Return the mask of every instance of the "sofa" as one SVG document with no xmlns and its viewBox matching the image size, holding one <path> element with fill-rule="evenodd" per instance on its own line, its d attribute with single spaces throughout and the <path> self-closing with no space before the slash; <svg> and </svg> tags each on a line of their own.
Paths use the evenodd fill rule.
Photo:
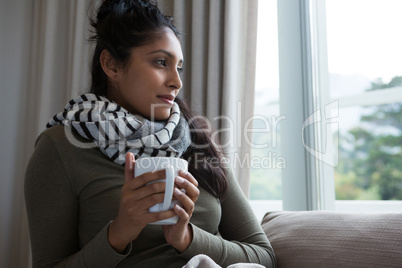
<svg viewBox="0 0 402 268">
<path fill-rule="evenodd" d="M 340 267 L 365 267 L 379 267 L 383 268 L 394 267 L 402 267 L 402 213 L 348 213 L 324 211 L 301 211 L 297 212 L 285 211 L 267 212 L 262 221 L 262 227 L 270 241 L 276 255 L 278 268 L 286 268 L 295 267 L 299 268 Z"/>
</svg>

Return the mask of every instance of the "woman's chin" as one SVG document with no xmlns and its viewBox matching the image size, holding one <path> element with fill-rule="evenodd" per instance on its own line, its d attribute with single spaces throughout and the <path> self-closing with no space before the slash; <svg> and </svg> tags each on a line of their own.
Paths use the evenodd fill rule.
<svg viewBox="0 0 402 268">
<path fill-rule="evenodd" d="M 156 111 L 155 113 L 151 114 L 149 116 L 145 116 L 148 117 L 146 118 L 152 121 L 163 121 L 167 120 L 170 116 L 170 108 L 169 110 L 163 111 Z"/>
</svg>

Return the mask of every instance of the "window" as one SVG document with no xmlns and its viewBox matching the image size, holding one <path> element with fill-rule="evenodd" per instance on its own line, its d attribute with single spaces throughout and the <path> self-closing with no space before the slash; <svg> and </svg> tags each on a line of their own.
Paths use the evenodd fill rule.
<svg viewBox="0 0 402 268">
<path fill-rule="evenodd" d="M 398 34 L 402 19 L 398 11 L 402 9 L 402 2 L 397 0 L 382 1 L 378 0 L 371 1 L 355 0 L 351 1 L 339 0 L 326 0 L 326 9 L 328 56 L 328 67 L 330 78 L 330 98 L 339 100 L 339 121 L 341 122 L 339 130 L 339 165 L 335 168 L 336 196 L 337 200 L 402 200 L 402 159 L 401 155 L 402 123 L 401 119 L 402 113 L 402 36 Z"/>
<path fill-rule="evenodd" d="M 402 9 L 402 2 L 398 0 L 307 0 L 303 1 L 283 0 L 259 1 L 259 34 L 257 53 L 256 114 L 265 116 L 276 132 L 276 147 L 253 149 L 253 154 L 263 156 L 271 154 L 285 162 L 285 166 L 252 170 L 250 199 L 281 199 L 280 206 L 287 210 L 333 209 L 354 211 L 371 210 L 400 210 L 402 206 L 402 92 L 402 40 L 398 27 L 402 22 L 398 12 Z M 272 130 L 270 135 L 257 133 L 253 136 L 256 141 L 262 142 L 266 139 L 272 139 Z M 256 128 L 264 126 L 262 121 L 254 123 Z M 260 35 L 264 36 L 268 43 L 263 45 Z M 275 116 L 277 124 L 272 124 L 271 116 Z M 257 201 L 251 201 L 252 205 L 256 207 Z M 277 24 L 273 20 L 277 15 Z"/>
<path fill-rule="evenodd" d="M 401 119 L 402 111 L 402 46 L 402 36 L 398 34 L 402 20 L 398 11 L 402 9 L 402 2 L 397 0 L 389 0 L 385 1 L 375 0 L 368 1 L 358 0 L 349 1 L 341 0 L 326 0 L 326 30 L 328 49 L 328 68 L 330 79 L 329 87 L 331 98 L 339 100 L 339 135 L 338 139 L 339 147 L 339 164 L 334 168 L 336 200 L 402 200 L 402 123 Z M 359 202 L 339 201 L 338 208 L 344 210 L 356 204 L 365 204 L 387 206 L 391 209 L 400 209 L 400 202 L 379 202 L 373 201 Z"/>
<path fill-rule="evenodd" d="M 278 48 L 277 13 L 277 7 L 276 0 L 265 0 L 259 2 L 258 27 L 257 50 L 256 86 L 254 115 L 254 128 L 259 130 L 253 133 L 253 145 L 251 151 L 251 159 L 258 159 L 251 167 L 250 190 L 250 201 L 261 219 L 263 213 L 267 211 L 267 205 L 272 210 L 282 210 L 282 195 L 281 172 L 286 166 L 285 159 L 281 157 L 280 148 L 281 141 L 280 136 L 280 124 L 283 119 L 280 115 L 279 106 L 279 81 Z"/>
</svg>

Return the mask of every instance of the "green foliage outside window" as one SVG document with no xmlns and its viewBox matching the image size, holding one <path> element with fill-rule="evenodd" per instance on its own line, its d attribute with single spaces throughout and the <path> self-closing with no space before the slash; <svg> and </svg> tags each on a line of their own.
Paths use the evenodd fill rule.
<svg viewBox="0 0 402 268">
<path fill-rule="evenodd" d="M 361 125 L 351 129 L 345 134 L 340 134 L 339 151 L 339 164 L 335 170 L 336 199 L 341 200 L 402 200 L 402 103 L 391 103 L 367 108 L 368 113 L 360 117 Z M 388 84 L 384 84 L 381 80 L 375 81 L 367 91 L 379 90 L 394 87 L 402 86 L 402 76 L 396 76 Z"/>
</svg>

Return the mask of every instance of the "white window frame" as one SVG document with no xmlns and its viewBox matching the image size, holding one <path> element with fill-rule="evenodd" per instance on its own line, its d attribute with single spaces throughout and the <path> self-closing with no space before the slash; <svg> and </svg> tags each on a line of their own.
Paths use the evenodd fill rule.
<svg viewBox="0 0 402 268">
<path fill-rule="evenodd" d="M 321 14 L 314 11 L 318 8 L 325 8 L 325 1 L 291 0 L 277 0 L 278 10 L 278 23 L 280 94 L 280 114 L 286 116 L 287 120 L 282 123 L 281 130 L 282 140 L 287 141 L 282 143 L 282 156 L 287 160 L 287 169 L 282 171 L 283 210 L 299 210 L 334 209 L 335 192 L 332 162 L 326 163 L 322 162 L 322 154 L 333 155 L 330 151 L 331 146 L 325 146 L 325 120 L 321 120 L 325 115 L 325 106 L 330 104 L 329 95 L 329 90 L 321 90 L 329 87 L 328 78 L 327 55 L 326 42 L 318 42 L 319 33 L 326 28 L 325 18 L 311 17 L 310 14 Z M 310 151 L 306 150 L 307 145 L 316 149 Z M 310 124 L 305 119 L 310 119 L 315 124 Z"/>
</svg>

